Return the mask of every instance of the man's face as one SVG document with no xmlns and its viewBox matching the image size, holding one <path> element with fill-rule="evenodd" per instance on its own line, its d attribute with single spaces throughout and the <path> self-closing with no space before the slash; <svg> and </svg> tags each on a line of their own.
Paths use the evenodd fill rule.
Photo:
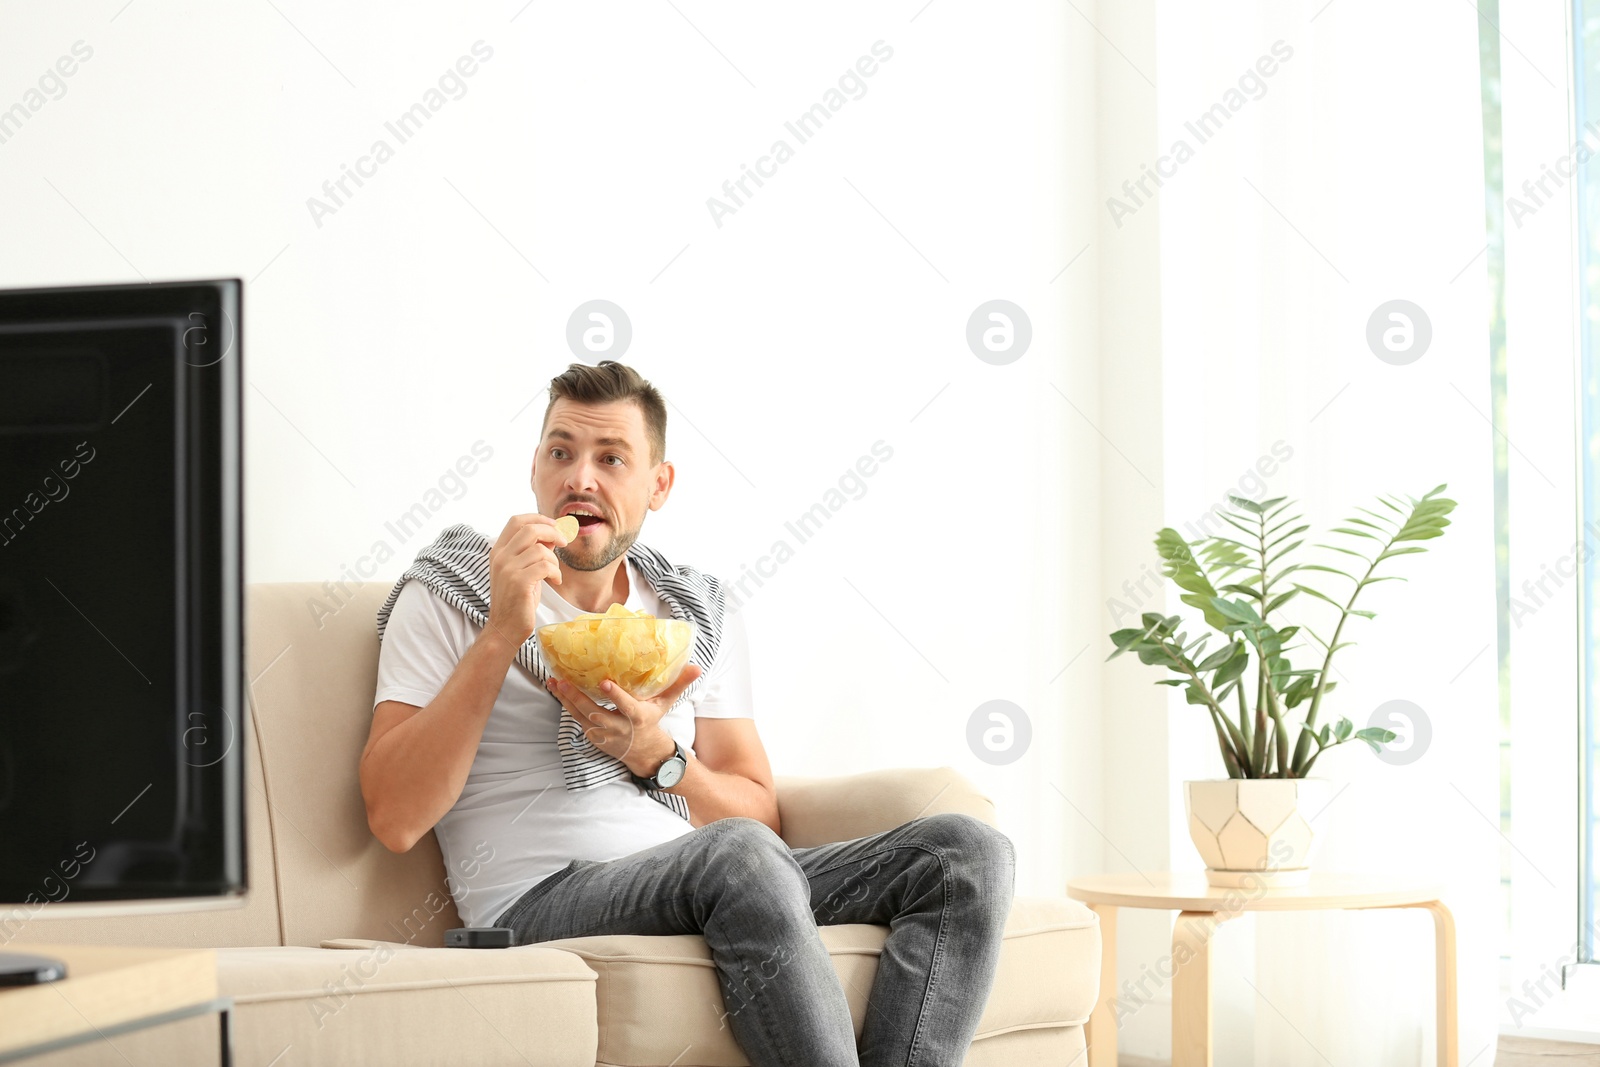
<svg viewBox="0 0 1600 1067">
<path fill-rule="evenodd" d="M 554 518 L 571 513 L 579 518 L 579 533 L 568 546 L 554 550 L 562 566 L 585 571 L 599 570 L 623 554 L 636 540 L 647 512 L 664 504 L 673 479 L 670 463 L 653 464 L 642 409 L 631 401 L 586 405 L 558 397 L 547 414 L 543 436 L 532 467 L 532 485 L 540 513 Z"/>
</svg>

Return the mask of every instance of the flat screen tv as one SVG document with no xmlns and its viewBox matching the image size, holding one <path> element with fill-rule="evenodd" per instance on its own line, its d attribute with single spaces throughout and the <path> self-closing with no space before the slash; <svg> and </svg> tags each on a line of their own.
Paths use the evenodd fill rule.
<svg viewBox="0 0 1600 1067">
<path fill-rule="evenodd" d="M 246 893 L 243 756 L 246 707 L 242 628 L 241 283 L 221 281 L 0 291 L 0 919 L 229 905 Z"/>
</svg>

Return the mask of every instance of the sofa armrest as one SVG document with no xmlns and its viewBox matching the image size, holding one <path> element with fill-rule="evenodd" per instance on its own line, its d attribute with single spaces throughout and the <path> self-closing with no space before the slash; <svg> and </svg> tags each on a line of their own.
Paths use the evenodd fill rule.
<svg viewBox="0 0 1600 1067">
<path fill-rule="evenodd" d="M 956 770 L 947 766 L 935 768 L 895 768 L 837 777 L 776 776 L 774 780 L 779 810 L 782 838 L 792 849 L 858 838 L 891 829 L 919 817 L 944 812 L 963 812 L 998 828 L 994 803 Z"/>
</svg>

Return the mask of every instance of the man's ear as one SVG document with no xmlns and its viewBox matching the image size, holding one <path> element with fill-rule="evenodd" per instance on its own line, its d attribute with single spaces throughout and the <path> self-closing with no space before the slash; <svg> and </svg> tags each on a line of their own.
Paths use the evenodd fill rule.
<svg viewBox="0 0 1600 1067">
<path fill-rule="evenodd" d="M 675 479 L 675 469 L 669 461 L 664 461 L 656 467 L 649 505 L 650 511 L 659 510 L 667 500 Z"/>
</svg>

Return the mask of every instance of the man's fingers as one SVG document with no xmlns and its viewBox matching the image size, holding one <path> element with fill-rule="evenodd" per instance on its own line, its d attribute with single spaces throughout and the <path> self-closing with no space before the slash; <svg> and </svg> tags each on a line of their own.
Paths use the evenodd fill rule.
<svg viewBox="0 0 1600 1067">
<path fill-rule="evenodd" d="M 547 523 L 529 523 L 519 528 L 510 538 L 503 547 L 503 551 L 515 554 L 520 554 L 535 546 L 544 545 L 562 546 L 567 542 L 562 539 L 560 532 L 554 525 Z"/>
<path fill-rule="evenodd" d="M 541 522 L 548 524 L 554 523 L 552 519 L 537 513 L 527 513 L 512 516 L 508 521 L 496 543 L 496 548 L 509 542 L 515 535 L 519 531 L 532 523 Z"/>
<path fill-rule="evenodd" d="M 493 565 L 514 572 L 520 572 L 545 564 L 553 568 L 559 569 L 559 562 L 555 556 L 552 546 L 536 540 L 531 540 L 524 544 L 514 543 L 495 553 L 492 559 Z"/>
<path fill-rule="evenodd" d="M 513 517 L 508 523 L 495 547 L 510 546 L 536 541 L 563 547 L 570 542 L 571 538 L 564 536 L 554 518 L 535 513 L 531 513 Z"/>
<path fill-rule="evenodd" d="M 702 668 L 698 665 L 693 663 L 687 663 L 676 681 L 653 700 L 663 702 L 670 708 L 690 685 L 704 673 Z"/>
</svg>

